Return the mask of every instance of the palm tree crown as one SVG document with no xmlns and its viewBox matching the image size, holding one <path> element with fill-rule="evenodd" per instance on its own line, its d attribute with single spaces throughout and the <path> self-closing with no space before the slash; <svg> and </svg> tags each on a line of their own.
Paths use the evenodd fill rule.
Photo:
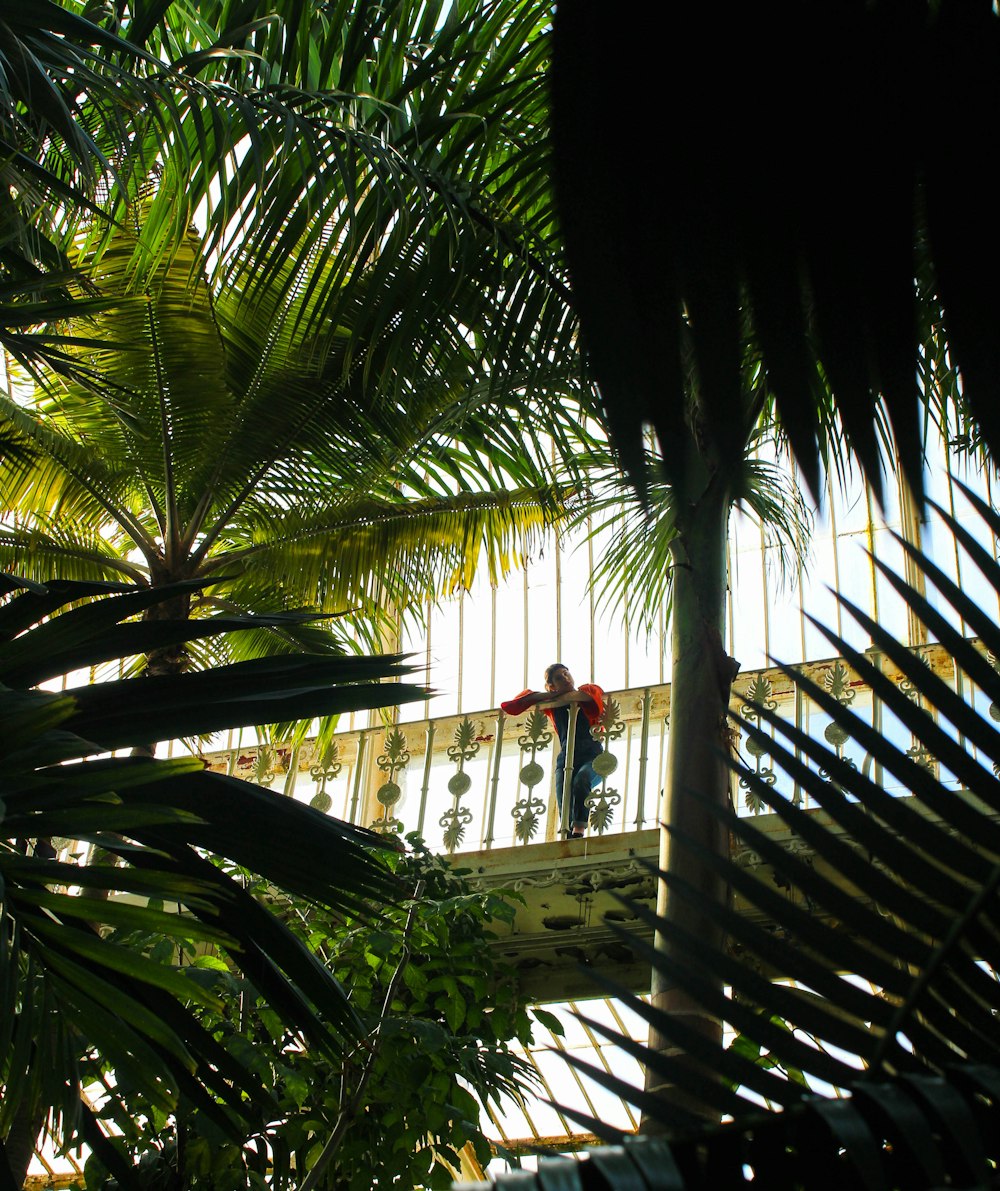
<svg viewBox="0 0 1000 1191">
<path fill-rule="evenodd" d="M 558 404 L 542 412 L 535 398 L 550 385 L 573 383 L 554 365 L 524 373 L 524 384 L 501 403 L 461 308 L 440 314 L 434 352 L 424 342 L 401 346 L 386 335 L 349 352 L 350 329 L 365 287 L 345 286 L 341 306 L 328 306 L 321 326 L 312 326 L 310 296 L 331 266 L 306 249 L 250 301 L 237 289 L 212 293 L 201 275 L 203 261 L 194 235 L 150 273 L 145 299 L 96 316 L 85 329 L 91 344 L 77 354 L 90 383 L 54 376 L 30 406 L 3 398 L 3 417 L 35 456 L 30 468 L 9 460 L 0 473 L 3 504 L 13 511 L 3 536 L 2 560 L 33 575 L 115 578 L 153 584 L 216 575 L 209 604 L 271 610 L 305 604 L 368 626 L 382 608 L 398 608 L 468 581 L 480 541 L 486 539 L 491 576 L 503 573 L 559 504 L 560 494 L 539 450 L 546 424 L 577 440 L 568 411 Z M 106 294 L 124 293 L 141 226 L 119 234 L 92 267 L 93 282 Z M 399 270 L 392 287 L 401 297 L 409 280 Z"/>
</svg>

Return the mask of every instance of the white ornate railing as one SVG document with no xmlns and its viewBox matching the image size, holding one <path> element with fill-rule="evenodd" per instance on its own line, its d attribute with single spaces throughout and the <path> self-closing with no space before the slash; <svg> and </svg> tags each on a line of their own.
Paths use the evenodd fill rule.
<svg viewBox="0 0 1000 1191">
<path fill-rule="evenodd" d="M 419 832 L 431 846 L 455 853 L 524 845 L 560 837 L 562 828 L 556 818 L 553 771 L 555 741 L 550 722 L 535 708 L 523 716 L 509 717 L 499 710 L 342 732 L 321 755 L 311 741 L 296 750 L 285 745 L 226 750 L 207 755 L 211 767 L 279 788 L 325 812 L 383 832 Z M 670 717 L 670 686 L 666 685 L 609 692 L 604 717 L 593 729 L 604 745 L 606 755 L 595 767 L 602 781 L 589 798 L 591 833 L 626 832 L 656 825 L 664 777 Z M 751 721 L 758 721 L 762 705 L 813 735 L 821 734 L 840 756 L 882 781 L 877 764 L 780 671 L 772 669 L 741 674 L 734 685 L 731 707 Z M 869 723 L 912 749 L 911 756 L 930 764 L 898 723 L 891 721 L 874 695 L 842 659 L 834 658 L 798 667 L 840 702 L 849 705 Z M 747 766 L 799 803 L 804 801 L 801 792 L 784 774 L 769 767 L 766 753 L 746 741 L 736 743 Z M 942 678 L 956 686 L 955 667 L 939 645 L 927 645 L 917 651 Z M 754 793 L 734 785 L 734 799 L 741 814 L 753 814 L 762 809 Z M 905 692 L 917 697 L 881 655 L 871 655 Z M 966 680 L 955 687 L 971 703 L 983 697 Z M 562 800 L 568 817 L 570 798 Z"/>
</svg>

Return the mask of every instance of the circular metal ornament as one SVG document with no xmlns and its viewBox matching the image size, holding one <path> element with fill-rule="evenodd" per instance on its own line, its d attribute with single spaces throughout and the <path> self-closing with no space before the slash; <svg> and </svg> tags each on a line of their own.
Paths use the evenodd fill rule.
<svg viewBox="0 0 1000 1191">
<path fill-rule="evenodd" d="M 447 784 L 449 792 L 454 796 L 460 797 L 467 793 L 471 786 L 472 780 L 468 774 L 463 771 L 457 772 L 451 776 Z"/>
<path fill-rule="evenodd" d="M 603 752 L 594 759 L 592 763 L 592 767 L 599 777 L 606 778 L 615 772 L 618 766 L 618 760 L 614 755 L 608 752 Z"/>
<path fill-rule="evenodd" d="M 330 795 L 324 791 L 319 791 L 310 801 L 310 806 L 325 814 L 329 812 L 332 807 L 332 799 Z"/>
<path fill-rule="evenodd" d="M 393 782 L 385 782 L 376 792 L 376 798 L 383 806 L 390 807 L 396 803 L 401 796 L 401 789 L 399 785 Z"/>
<path fill-rule="evenodd" d="M 522 784 L 531 787 L 538 784 L 542 779 L 544 775 L 544 771 L 541 766 L 536 762 L 532 761 L 522 768 L 519 775 Z"/>
<path fill-rule="evenodd" d="M 834 722 L 829 724 L 824 731 L 824 736 L 827 741 L 837 749 L 847 742 L 850 737 L 848 732 L 840 725 Z"/>
</svg>

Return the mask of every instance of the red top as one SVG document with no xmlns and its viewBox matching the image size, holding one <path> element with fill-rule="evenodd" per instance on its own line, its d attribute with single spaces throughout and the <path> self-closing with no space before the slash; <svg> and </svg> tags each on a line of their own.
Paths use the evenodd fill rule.
<svg viewBox="0 0 1000 1191">
<path fill-rule="evenodd" d="M 596 724 L 604 714 L 605 697 L 604 690 L 595 684 L 582 684 L 578 689 L 582 693 L 588 695 L 592 702 L 578 704 L 581 710 L 591 725 Z M 534 705 L 524 701 L 526 696 L 536 693 L 529 689 L 523 691 L 513 699 L 501 702 L 500 707 L 507 715 L 518 715 L 528 710 Z M 543 712 L 547 715 L 551 722 L 555 725 L 553 710 L 542 708 Z"/>
</svg>

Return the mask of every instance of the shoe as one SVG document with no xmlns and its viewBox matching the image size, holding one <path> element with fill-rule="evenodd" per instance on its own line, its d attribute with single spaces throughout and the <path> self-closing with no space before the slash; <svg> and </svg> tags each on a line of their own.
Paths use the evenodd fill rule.
<svg viewBox="0 0 1000 1191">
<path fill-rule="evenodd" d="M 581 839 L 585 838 L 585 832 L 575 830 L 571 830 L 566 832 L 566 838 L 569 840 Z"/>
</svg>

